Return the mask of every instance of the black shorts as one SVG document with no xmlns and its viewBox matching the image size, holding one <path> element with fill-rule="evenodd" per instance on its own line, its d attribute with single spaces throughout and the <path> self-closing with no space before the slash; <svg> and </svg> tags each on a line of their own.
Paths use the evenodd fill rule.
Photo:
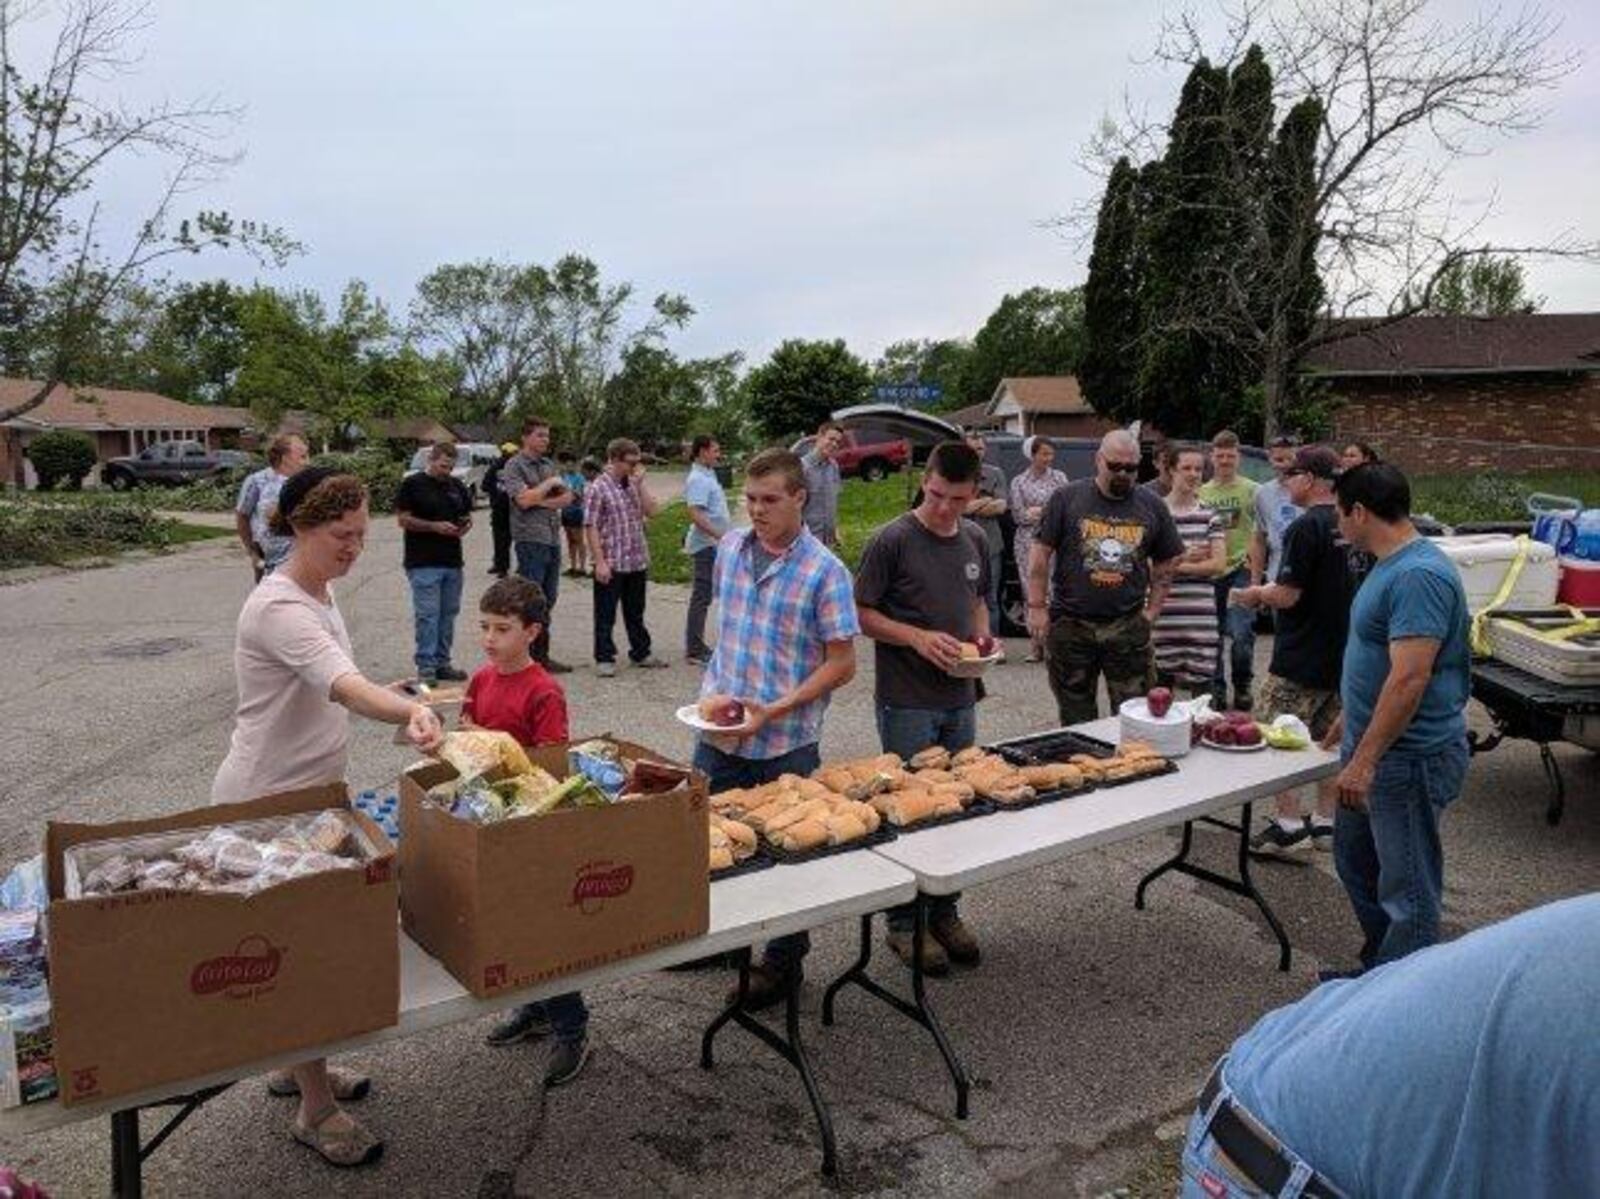
<svg viewBox="0 0 1600 1199">
<path fill-rule="evenodd" d="M 566 508 L 561 510 L 560 523 L 565 529 L 582 528 L 584 523 L 583 509 Z"/>
</svg>

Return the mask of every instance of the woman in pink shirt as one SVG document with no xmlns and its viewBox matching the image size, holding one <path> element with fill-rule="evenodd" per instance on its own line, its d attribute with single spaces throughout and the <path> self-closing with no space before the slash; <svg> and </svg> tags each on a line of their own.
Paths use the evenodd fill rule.
<svg viewBox="0 0 1600 1199">
<path fill-rule="evenodd" d="M 369 518 L 366 488 L 353 476 L 314 466 L 297 473 L 282 487 L 273 531 L 296 538 L 288 560 L 249 595 L 238 621 L 235 660 L 239 697 L 231 748 L 213 783 L 213 803 L 234 802 L 316 785 L 345 782 L 350 712 L 405 727 L 409 741 L 424 751 L 436 749 L 443 731 L 434 711 L 366 679 L 354 666 L 349 638 L 329 584 L 349 572 L 362 551 Z M 336 1166 L 354 1166 L 377 1160 L 384 1144 L 340 1108 L 337 1102 L 365 1096 L 370 1080 L 316 1060 L 270 1076 L 272 1093 L 301 1098 L 292 1134 Z"/>
</svg>

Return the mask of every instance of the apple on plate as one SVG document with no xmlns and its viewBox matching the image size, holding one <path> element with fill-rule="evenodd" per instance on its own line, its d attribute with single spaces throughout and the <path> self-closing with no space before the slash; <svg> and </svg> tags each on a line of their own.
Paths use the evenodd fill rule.
<svg viewBox="0 0 1600 1199">
<path fill-rule="evenodd" d="M 998 640 L 993 636 L 985 634 L 974 637 L 971 642 L 976 650 L 979 658 L 988 658 L 994 655 L 1000 648 Z"/>
<path fill-rule="evenodd" d="M 1209 728 L 1207 732 L 1207 739 L 1214 744 L 1231 746 L 1237 743 L 1237 725 L 1224 721 Z"/>
<path fill-rule="evenodd" d="M 1259 727 L 1252 723 L 1248 725 L 1240 724 L 1233 729 L 1235 744 L 1242 747 L 1254 746 L 1262 742 L 1263 736 Z"/>
<path fill-rule="evenodd" d="M 1148 709 L 1152 717 L 1159 719 L 1163 718 L 1170 710 L 1173 699 L 1171 690 L 1165 687 L 1158 686 L 1150 689 L 1147 694 L 1146 699 Z"/>
<path fill-rule="evenodd" d="M 698 713 L 703 720 L 722 728 L 736 728 L 744 724 L 747 718 L 745 706 L 734 697 L 723 695 L 712 695 L 700 700 L 698 706 Z"/>
</svg>

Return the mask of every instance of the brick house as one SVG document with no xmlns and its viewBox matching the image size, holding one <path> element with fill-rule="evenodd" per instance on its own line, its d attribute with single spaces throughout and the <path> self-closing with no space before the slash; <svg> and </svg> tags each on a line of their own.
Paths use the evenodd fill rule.
<svg viewBox="0 0 1600 1199">
<path fill-rule="evenodd" d="M 94 441 L 100 465 L 116 457 L 135 454 L 149 445 L 162 441 L 197 440 L 213 451 L 237 445 L 252 421 L 244 409 L 186 404 L 155 393 L 102 388 L 70 388 L 58 384 L 40 406 L 0 424 L 0 485 L 32 486 L 34 476 L 25 454 L 27 444 L 37 434 L 58 428 L 84 432 Z M 42 384 L 30 380 L 0 377 L 0 409 L 11 408 L 31 398 Z"/>
<path fill-rule="evenodd" d="M 1513 471 L 1547 468 L 1600 471 L 1600 313 L 1538 314 L 1482 318 L 1443 316 L 1414 317 L 1319 348 L 1306 363 L 1306 374 L 1325 383 L 1340 402 L 1334 416 L 1336 441 L 1364 440 L 1405 470 L 1441 474 L 1487 467 Z"/>
<path fill-rule="evenodd" d="M 1038 434 L 1055 437 L 1096 438 L 1116 427 L 1116 422 L 1100 415 L 1085 400 L 1075 376 L 1004 377 L 998 384 L 987 406 L 982 427 L 1025 436 Z"/>
</svg>

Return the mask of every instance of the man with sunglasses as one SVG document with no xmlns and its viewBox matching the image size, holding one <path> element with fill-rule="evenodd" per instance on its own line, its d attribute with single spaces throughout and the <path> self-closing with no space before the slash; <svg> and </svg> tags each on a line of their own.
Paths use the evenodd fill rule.
<svg viewBox="0 0 1600 1199">
<path fill-rule="evenodd" d="M 1175 565 L 1186 550 L 1169 510 L 1160 498 L 1135 485 L 1140 464 L 1140 444 L 1130 432 L 1119 430 L 1106 434 L 1096 454 L 1096 477 L 1069 484 L 1049 498 L 1028 563 L 1027 593 L 1029 633 L 1046 641 L 1049 679 L 1063 726 L 1096 719 L 1098 680 L 1103 673 L 1113 711 L 1125 700 L 1143 694 L 1154 682 L 1150 627 L 1162 607 Z"/>
</svg>

